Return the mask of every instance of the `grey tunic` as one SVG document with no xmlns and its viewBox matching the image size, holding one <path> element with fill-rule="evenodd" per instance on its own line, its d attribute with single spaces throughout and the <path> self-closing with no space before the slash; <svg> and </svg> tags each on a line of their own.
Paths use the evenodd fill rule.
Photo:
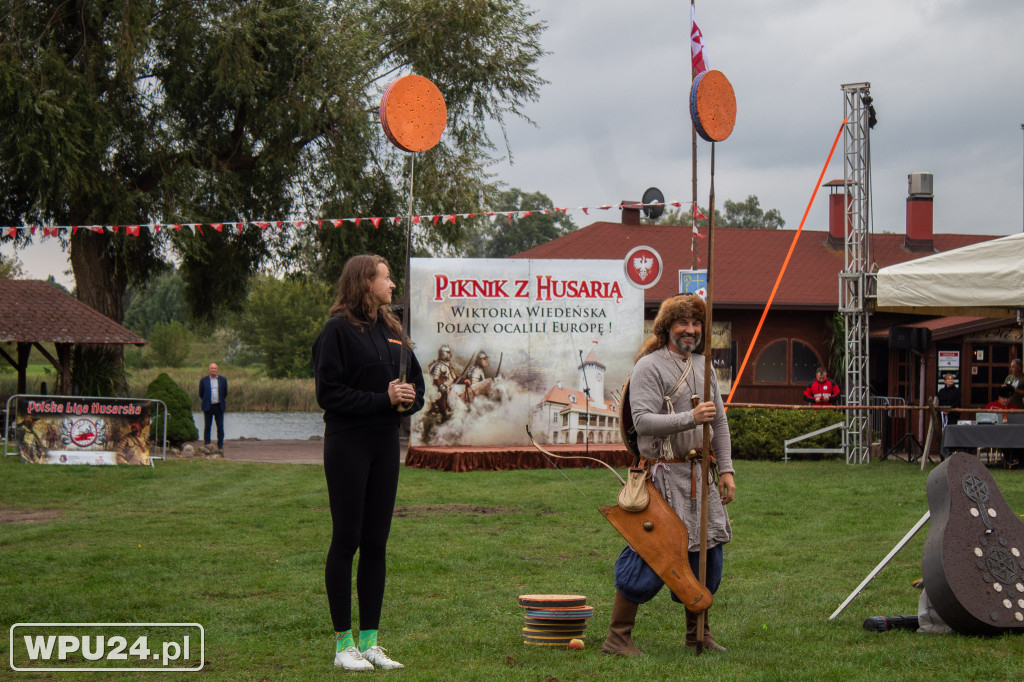
<svg viewBox="0 0 1024 682">
<path fill-rule="evenodd" d="M 652 437 L 669 438 L 676 457 L 681 459 L 689 450 L 702 446 L 702 427 L 695 424 L 692 413 L 692 395 L 698 395 L 703 401 L 705 358 L 701 355 L 691 353 L 691 372 L 672 397 L 674 413 L 666 412 L 664 397 L 678 381 L 684 361 L 681 355 L 673 353 L 665 346 L 637 361 L 630 375 L 629 396 L 633 420 L 641 444 Z M 697 512 L 691 512 L 690 490 L 691 486 L 691 466 L 689 462 L 660 460 L 652 466 L 654 485 L 686 525 L 689 536 L 689 551 L 698 551 L 700 542 L 700 466 L 698 466 Z M 712 446 L 721 473 L 734 473 L 728 424 L 717 381 L 712 373 L 711 395 L 717 409 L 716 416 L 712 423 Z M 709 487 L 708 526 L 708 547 L 731 541 L 732 533 L 727 512 L 716 487 Z"/>
</svg>

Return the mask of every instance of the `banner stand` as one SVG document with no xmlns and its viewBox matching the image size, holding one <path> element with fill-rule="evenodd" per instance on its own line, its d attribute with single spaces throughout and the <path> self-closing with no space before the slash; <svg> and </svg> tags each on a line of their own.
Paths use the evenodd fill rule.
<svg viewBox="0 0 1024 682">
<path fill-rule="evenodd" d="M 166 430 L 168 414 L 166 404 L 159 400 L 112 397 L 15 394 L 7 399 L 4 416 L 4 456 L 18 455 L 27 462 L 62 464 L 147 464 L 153 468 L 155 459 L 166 460 Z M 162 419 L 162 432 L 155 441 L 160 444 L 159 456 L 152 452 L 149 430 L 153 419 Z"/>
</svg>

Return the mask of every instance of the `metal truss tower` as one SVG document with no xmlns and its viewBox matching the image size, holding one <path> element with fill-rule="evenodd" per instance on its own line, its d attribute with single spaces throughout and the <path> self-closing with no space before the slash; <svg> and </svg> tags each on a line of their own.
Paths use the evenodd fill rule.
<svg viewBox="0 0 1024 682">
<path fill-rule="evenodd" d="M 868 375 L 869 359 L 869 323 L 867 303 L 871 275 L 869 249 L 870 139 L 869 117 L 872 113 L 869 82 L 842 84 L 844 96 L 844 116 L 847 120 L 844 131 L 844 179 L 847 192 L 847 203 L 845 215 L 845 245 L 844 268 L 840 273 L 839 310 L 843 317 L 845 329 L 845 384 L 848 404 L 866 406 L 870 403 Z M 870 461 L 870 418 L 867 408 L 846 411 L 846 464 L 862 464 Z"/>
</svg>

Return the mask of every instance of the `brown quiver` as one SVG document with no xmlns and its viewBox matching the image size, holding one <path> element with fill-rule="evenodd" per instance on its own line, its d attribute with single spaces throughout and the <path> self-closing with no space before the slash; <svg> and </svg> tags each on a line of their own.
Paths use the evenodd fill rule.
<svg viewBox="0 0 1024 682">
<path fill-rule="evenodd" d="M 650 479 L 646 483 L 650 502 L 642 512 L 628 512 L 617 506 L 603 506 L 599 510 L 639 555 L 664 582 L 689 611 L 699 613 L 708 609 L 712 602 L 712 594 L 693 574 L 690 568 L 688 556 L 689 537 L 685 525 L 656 489 Z"/>
<path fill-rule="evenodd" d="M 922 556 L 922 574 L 928 597 L 941 618 L 958 633 L 970 635 L 994 635 L 1006 632 L 1024 632 L 1024 525 L 1005 502 L 992 476 L 976 457 L 958 452 L 936 467 L 928 477 L 926 486 L 930 515 L 930 525 Z"/>
</svg>

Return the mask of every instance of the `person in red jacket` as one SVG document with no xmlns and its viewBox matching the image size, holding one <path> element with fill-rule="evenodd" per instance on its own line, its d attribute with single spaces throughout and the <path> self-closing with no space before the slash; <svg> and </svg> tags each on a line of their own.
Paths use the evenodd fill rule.
<svg viewBox="0 0 1024 682">
<path fill-rule="evenodd" d="M 819 405 L 831 405 L 839 403 L 840 389 L 836 383 L 828 379 L 827 373 L 824 367 L 818 367 L 816 371 L 816 379 L 805 389 L 804 398 L 808 403 Z"/>
</svg>

